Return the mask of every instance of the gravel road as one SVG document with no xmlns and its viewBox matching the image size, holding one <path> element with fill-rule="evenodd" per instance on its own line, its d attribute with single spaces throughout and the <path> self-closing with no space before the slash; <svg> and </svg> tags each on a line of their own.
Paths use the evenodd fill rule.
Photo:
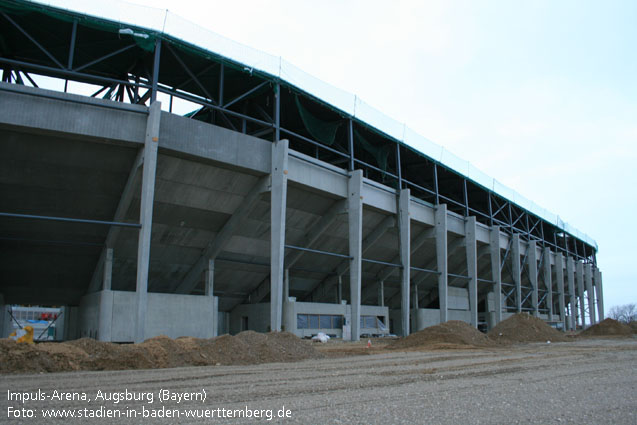
<svg viewBox="0 0 637 425">
<path fill-rule="evenodd" d="M 228 366 L 107 372 L 86 372 L 0 376 L 0 423 L 65 423 L 135 424 L 146 423 L 267 423 L 312 424 L 335 423 L 368 424 L 461 424 L 520 423 L 637 424 L 637 338 L 627 339 L 594 339 L 552 344 L 531 344 L 487 350 L 443 350 L 424 352 L 394 352 L 299 362 L 236 367 Z M 76 415 L 76 419 L 42 417 L 54 409 Z M 227 417 L 231 415 L 245 415 L 248 408 L 252 418 Z M 144 397 L 144 401 L 124 400 L 128 397 Z M 186 415 L 206 415 L 210 417 L 198 419 Z M 176 417 L 150 417 L 170 414 L 180 415 Z M 161 402 L 160 396 L 170 398 Z M 78 419 L 78 415 L 90 417 Z"/>
</svg>

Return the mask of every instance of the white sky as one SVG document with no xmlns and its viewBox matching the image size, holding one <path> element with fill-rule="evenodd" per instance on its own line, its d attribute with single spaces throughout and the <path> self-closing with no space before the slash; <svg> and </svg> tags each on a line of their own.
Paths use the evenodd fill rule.
<svg viewBox="0 0 637 425">
<path fill-rule="evenodd" d="M 637 301 L 637 268 L 635 264 L 637 233 L 637 95 L 637 2 L 629 0 L 499 1 L 347 1 L 325 0 L 252 1 L 136 0 L 132 2 L 164 9 L 236 41 L 282 58 L 324 81 L 349 92 L 439 144 L 594 238 L 599 245 L 598 264 L 603 273 L 605 308 Z"/>
</svg>

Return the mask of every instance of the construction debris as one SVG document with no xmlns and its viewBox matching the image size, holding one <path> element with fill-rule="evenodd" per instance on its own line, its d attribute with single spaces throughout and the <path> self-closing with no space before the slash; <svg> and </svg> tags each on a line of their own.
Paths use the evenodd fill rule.
<svg viewBox="0 0 637 425">
<path fill-rule="evenodd" d="M 580 336 L 588 337 L 593 336 L 631 336 L 633 333 L 633 328 L 630 326 L 616 320 L 608 318 L 601 322 L 591 326 L 581 332 Z"/>
<path fill-rule="evenodd" d="M 566 336 L 561 332 L 547 325 L 542 319 L 532 316 L 527 313 L 517 313 L 497 325 L 488 332 L 489 338 L 495 341 L 504 341 L 516 343 L 533 342 L 562 342 L 568 340 Z"/>
<path fill-rule="evenodd" d="M 414 349 L 451 348 L 461 348 L 484 347 L 494 345 L 487 336 L 465 322 L 452 320 L 448 322 L 426 328 L 396 341 L 388 346 L 387 348 L 395 350 Z"/>
<path fill-rule="evenodd" d="M 140 344 L 118 344 L 98 341 L 87 338 L 61 343 L 19 344 L 10 339 L 0 339 L 0 373 L 31 373 L 88 370 L 150 369 L 189 366 L 242 365 L 276 362 L 290 362 L 325 357 L 307 341 L 303 341 L 291 333 L 285 332 L 262 334 L 247 330 L 235 336 L 225 335 L 210 339 L 202 339 L 187 337 L 174 339 L 164 336 L 160 336 L 149 339 Z"/>
</svg>

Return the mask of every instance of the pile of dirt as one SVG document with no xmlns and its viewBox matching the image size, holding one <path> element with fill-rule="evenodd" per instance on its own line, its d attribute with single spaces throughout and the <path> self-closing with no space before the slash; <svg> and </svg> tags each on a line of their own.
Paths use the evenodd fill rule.
<svg viewBox="0 0 637 425">
<path fill-rule="evenodd" d="M 631 336 L 633 333 L 633 328 L 630 326 L 613 319 L 607 318 L 601 322 L 591 326 L 581 332 L 579 336 Z"/>
<path fill-rule="evenodd" d="M 410 349 L 429 348 L 483 347 L 493 345 L 487 336 L 465 322 L 453 320 L 437 325 L 429 327 L 398 340 L 388 346 L 387 348 L 399 350 Z"/>
<path fill-rule="evenodd" d="M 633 333 L 637 334 L 637 321 L 632 321 L 627 325 L 630 326 L 633 332 Z"/>
<path fill-rule="evenodd" d="M 488 336 L 495 341 L 522 342 L 544 342 L 548 341 L 555 342 L 562 342 L 568 340 L 566 336 L 561 332 L 547 325 L 542 319 L 532 316 L 527 313 L 518 313 L 501 322 L 489 331 Z"/>
<path fill-rule="evenodd" d="M 304 341 L 288 332 L 262 334 L 250 331 L 246 331 L 235 336 L 225 335 L 210 339 L 202 339 L 187 337 L 172 339 L 166 336 L 160 336 L 149 339 L 140 344 L 117 344 L 97 341 L 89 338 L 60 343 L 19 344 L 9 339 L 0 339 L 0 373 L 30 373 L 84 370 L 112 370 L 161 368 L 191 366 L 226 365 L 242 365 L 275 362 L 288 362 L 325 357 L 308 342 Z"/>
</svg>

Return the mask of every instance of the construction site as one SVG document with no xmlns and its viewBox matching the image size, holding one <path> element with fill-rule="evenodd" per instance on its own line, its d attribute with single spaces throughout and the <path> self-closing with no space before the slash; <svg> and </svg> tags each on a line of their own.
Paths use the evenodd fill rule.
<svg viewBox="0 0 637 425">
<path fill-rule="evenodd" d="M 10 419 L 49 423 L 69 423 L 27 409 L 30 399 L 43 409 L 62 407 L 56 391 L 70 391 L 63 407 L 101 416 L 111 423 L 137 423 L 148 414 L 159 423 L 194 423 L 181 408 L 197 408 L 202 390 L 206 405 L 227 406 L 241 423 L 284 418 L 287 423 L 558 423 L 634 423 L 636 406 L 629 396 L 635 384 L 635 328 L 604 317 L 602 273 L 597 264 L 596 241 L 444 149 L 351 95 L 324 83 L 287 62 L 239 44 L 190 23 L 169 12 L 113 1 L 117 7 L 92 10 L 90 4 L 0 0 L 0 364 L 2 405 Z M 175 394 L 159 409 L 145 396 L 161 395 L 167 387 Z M 378 400 L 398 399 L 392 408 Z M 117 403 L 132 393 L 125 409 Z"/>
<path fill-rule="evenodd" d="M 1 1 L 2 36 L 0 117 L 2 169 L 0 219 L 1 305 L 59 307 L 56 319 L 57 339 L 93 338 L 101 341 L 138 342 L 160 335 L 207 338 L 249 330 L 260 332 L 284 330 L 301 337 L 323 333 L 355 342 L 362 336 L 403 335 L 450 320 L 460 320 L 486 331 L 516 312 L 528 312 L 563 330 L 571 330 L 603 320 L 602 274 L 596 264 L 597 244 L 583 233 L 405 127 L 390 120 L 355 97 L 325 85 L 283 61 L 202 31 L 189 35 L 192 28 L 167 11 L 129 11 L 138 25 L 30 2 Z M 36 82 L 43 77 L 59 83 L 60 91 L 42 88 Z M 15 322 L 3 306 L 4 337 Z"/>
</svg>

